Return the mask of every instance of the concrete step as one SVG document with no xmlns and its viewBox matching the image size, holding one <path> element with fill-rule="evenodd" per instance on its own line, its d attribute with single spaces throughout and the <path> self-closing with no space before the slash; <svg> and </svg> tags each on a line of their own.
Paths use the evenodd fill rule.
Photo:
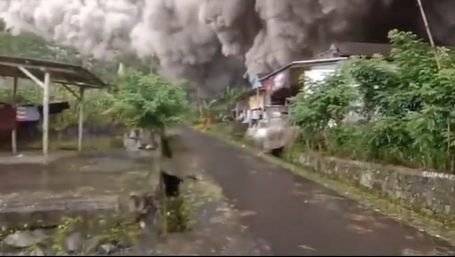
<svg viewBox="0 0 455 257">
<path fill-rule="evenodd" d="M 23 228 L 24 226 L 33 227 L 44 227 L 57 226 L 66 217 L 78 217 L 85 218 L 98 216 L 108 214 L 114 214 L 120 211 L 120 200 L 119 196 L 97 196 L 89 198 L 67 198 L 45 199 L 23 200 L 0 201 L 0 226 L 3 228 Z"/>
</svg>

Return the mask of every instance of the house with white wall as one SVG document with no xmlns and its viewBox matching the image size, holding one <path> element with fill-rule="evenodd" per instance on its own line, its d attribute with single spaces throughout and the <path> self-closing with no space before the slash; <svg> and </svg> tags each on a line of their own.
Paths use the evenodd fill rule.
<svg viewBox="0 0 455 257">
<path fill-rule="evenodd" d="M 314 80 L 319 80 L 334 72 L 342 62 L 348 59 L 347 57 L 340 57 L 336 58 L 318 59 L 310 60 L 294 61 L 269 74 L 260 78 L 260 81 L 264 88 L 265 92 L 265 102 L 267 106 L 286 105 L 287 99 L 297 94 L 302 88 L 302 83 L 305 78 L 308 78 Z"/>
<path fill-rule="evenodd" d="M 369 57 L 375 54 L 380 54 L 387 57 L 390 54 L 391 46 L 387 44 L 364 43 L 354 42 L 341 42 L 331 44 L 328 50 L 322 52 L 316 55 L 314 59 L 307 60 L 293 61 L 270 73 L 259 78 L 259 81 L 265 89 L 268 98 L 265 102 L 271 105 L 284 104 L 286 98 L 296 95 L 302 87 L 302 81 L 306 78 L 313 80 L 319 80 L 323 79 L 337 70 L 343 62 L 347 60 L 352 56 L 364 56 Z"/>
<path fill-rule="evenodd" d="M 390 55 L 391 46 L 386 44 L 360 43 L 356 42 L 342 42 L 338 43 L 333 43 L 328 50 L 324 51 L 319 54 L 315 55 L 315 59 L 295 61 L 291 62 L 268 74 L 259 78 L 259 81 L 264 89 L 264 100 L 265 106 L 285 106 L 289 98 L 295 95 L 305 87 L 304 82 L 307 79 L 314 81 L 322 80 L 339 69 L 341 65 L 353 56 L 361 56 L 370 57 L 375 54 L 379 54 L 386 57 Z"/>
</svg>

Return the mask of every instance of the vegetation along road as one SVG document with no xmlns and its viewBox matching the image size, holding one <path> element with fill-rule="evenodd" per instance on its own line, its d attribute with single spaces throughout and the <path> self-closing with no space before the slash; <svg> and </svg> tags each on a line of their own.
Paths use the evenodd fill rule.
<svg viewBox="0 0 455 257">
<path fill-rule="evenodd" d="M 240 212 L 244 213 L 242 221 L 254 236 L 266 241 L 274 255 L 443 255 L 455 253 L 455 248 L 439 239 L 430 236 L 418 230 L 402 224 L 376 212 L 364 208 L 355 202 L 345 198 L 315 182 L 296 177 L 283 168 L 266 162 L 260 158 L 233 146 L 228 145 L 208 135 L 202 134 L 190 129 L 182 128 L 182 142 L 189 147 L 191 151 L 200 156 L 201 167 L 219 183 L 223 189 L 224 193 Z"/>
</svg>

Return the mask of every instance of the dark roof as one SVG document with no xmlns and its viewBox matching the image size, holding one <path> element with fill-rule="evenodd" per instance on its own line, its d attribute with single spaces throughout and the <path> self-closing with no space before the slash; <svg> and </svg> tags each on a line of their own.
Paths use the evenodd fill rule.
<svg viewBox="0 0 455 257">
<path fill-rule="evenodd" d="M 266 75 L 259 78 L 259 81 L 263 81 L 287 69 L 295 67 L 305 67 L 310 66 L 315 64 L 330 63 L 342 61 L 348 59 L 345 57 L 334 57 L 336 58 L 332 58 L 316 59 L 310 60 L 294 61 L 289 63 L 270 73 L 266 74 Z"/>
<path fill-rule="evenodd" d="M 83 67 L 71 64 L 49 61 L 25 58 L 8 56 L 0 56 L 0 76 L 7 77 L 15 77 L 29 79 L 19 68 L 20 67 L 26 68 L 33 75 L 41 80 L 43 80 L 46 71 L 50 72 L 52 82 L 57 83 L 73 85 L 81 87 L 94 88 L 98 88 L 107 87 L 108 85 L 95 75 Z"/>
<path fill-rule="evenodd" d="M 364 43 L 358 42 L 340 42 L 332 44 L 328 50 L 321 53 L 316 56 L 319 58 L 342 57 L 347 57 L 357 55 L 367 56 L 371 56 L 375 54 L 380 54 L 385 56 L 389 56 L 392 49 L 392 46 L 388 44 Z"/>
</svg>

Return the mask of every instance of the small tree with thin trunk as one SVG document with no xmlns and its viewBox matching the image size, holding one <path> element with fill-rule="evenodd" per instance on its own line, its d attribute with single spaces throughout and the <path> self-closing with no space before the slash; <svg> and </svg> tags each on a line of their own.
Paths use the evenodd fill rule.
<svg viewBox="0 0 455 257">
<path fill-rule="evenodd" d="M 146 75 L 134 70 L 128 69 L 119 77 L 119 84 L 117 90 L 113 94 L 112 105 L 110 112 L 114 113 L 120 122 L 130 129 L 143 129 L 154 132 L 162 137 L 167 129 L 183 121 L 189 106 L 183 84 L 171 84 L 162 77 L 156 74 L 150 74 Z"/>
<path fill-rule="evenodd" d="M 109 111 L 116 115 L 117 119 L 129 129 L 142 129 L 151 132 L 153 136 L 158 135 L 161 141 L 159 150 L 161 154 L 168 158 L 172 156 L 170 151 L 169 144 L 165 138 L 165 133 L 167 129 L 183 121 L 189 107 L 186 92 L 181 84 L 177 85 L 170 83 L 157 74 L 150 74 L 146 75 L 134 70 L 128 69 L 119 74 L 118 89 L 112 93 L 112 106 Z M 167 199 L 164 188 L 164 182 L 161 178 L 156 189 L 161 201 L 160 215 L 158 216 L 161 224 L 160 231 L 164 237 L 169 230 L 168 225 L 168 204 L 173 204 Z M 161 171 L 160 160 L 157 160 L 152 169 L 156 171 Z"/>
</svg>

